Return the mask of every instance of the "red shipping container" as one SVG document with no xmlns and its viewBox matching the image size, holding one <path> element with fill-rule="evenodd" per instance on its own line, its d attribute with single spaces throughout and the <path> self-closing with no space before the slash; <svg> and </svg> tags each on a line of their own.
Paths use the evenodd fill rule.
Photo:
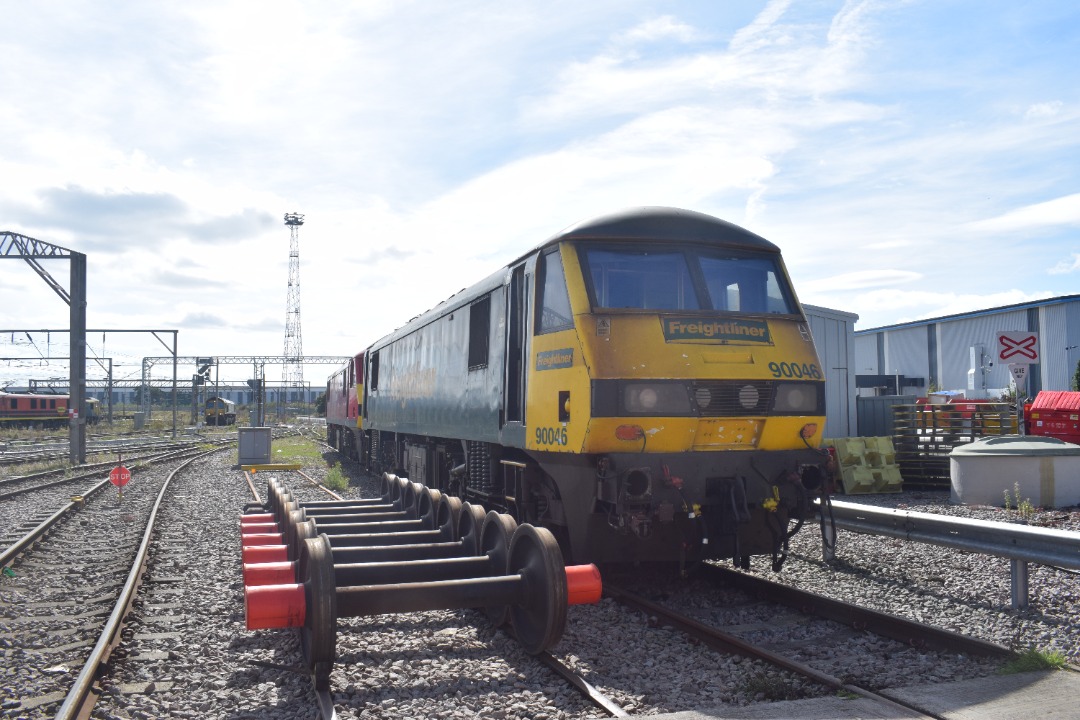
<svg viewBox="0 0 1080 720">
<path fill-rule="evenodd" d="M 1080 444 L 1080 392 L 1070 391 L 1041 391 L 1029 407 L 1028 416 L 1028 426 L 1030 434 L 1054 437 L 1070 443 Z"/>
</svg>

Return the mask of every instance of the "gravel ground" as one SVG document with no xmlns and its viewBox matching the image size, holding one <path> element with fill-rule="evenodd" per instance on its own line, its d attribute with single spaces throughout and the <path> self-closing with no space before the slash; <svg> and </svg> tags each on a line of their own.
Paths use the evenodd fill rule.
<svg viewBox="0 0 1080 720">
<path fill-rule="evenodd" d="M 114 659 L 95 718 L 316 718 L 311 682 L 301 674 L 267 664 L 298 667 L 303 663 L 294 631 L 249 631 L 244 628 L 238 520 L 241 507 L 252 499 L 231 454 L 219 454 L 174 491 L 148 580 L 141 589 L 137 615 Z M 337 710 L 341 718 L 528 718 L 556 720 L 604 716 L 504 634 L 489 627 L 477 611 L 436 611 L 340 620 L 337 661 L 331 679 Z M 1076 576 L 1032 566 L 1030 609 L 1020 612 L 1010 610 L 1007 562 L 911 543 L 841 532 L 836 563 L 820 563 L 820 536 L 810 525 L 794 541 L 792 555 L 781 574 L 762 574 L 817 592 L 922 620 L 1008 645 L 1053 648 L 1078 658 Z M 635 715 L 808 696 L 828 691 L 758 662 L 716 653 L 607 599 L 597 605 L 571 607 L 565 635 L 553 652 Z M 897 685 L 940 681 L 993 671 L 986 664 L 957 658 L 955 666 L 913 651 L 882 662 L 880 642 L 867 640 L 867 656 L 834 658 L 836 664 L 882 663 L 881 674 L 895 673 Z M 1002 520 L 1002 510 L 948 506 L 946 493 L 909 493 L 845 499 L 923 511 Z M 353 481 L 348 496 L 376 497 L 377 481 L 345 466 Z M 1078 511 L 1037 513 L 1035 522 L 1056 522 L 1066 529 L 1080 530 Z M 318 498 L 294 472 L 278 474 L 301 500 Z M 325 477 L 325 465 L 304 471 L 318 478 Z M 265 495 L 265 475 L 259 474 L 255 486 Z M 723 603 L 723 593 L 696 598 Z M 17 710 L 7 710 L 3 717 L 22 717 Z"/>
<path fill-rule="evenodd" d="M 775 580 L 835 598 L 895 614 L 1021 650 L 1032 648 L 1062 652 L 1072 663 L 1080 663 L 1080 636 L 1076 619 L 1080 614 L 1080 580 L 1077 573 L 1031 564 L 1029 568 L 1029 608 L 1022 610 L 1011 609 L 1010 562 L 1004 559 L 908 541 L 839 531 L 835 560 L 831 563 L 822 562 L 821 534 L 816 523 L 807 527 L 792 540 L 792 554 L 781 573 L 756 571 Z M 843 500 L 903 510 L 1001 522 L 1015 520 L 1018 513 L 998 507 L 950 505 L 948 491 L 926 491 L 881 495 L 843 496 Z M 1029 524 L 1080 533 L 1080 507 L 1061 509 L 1037 509 Z"/>
</svg>

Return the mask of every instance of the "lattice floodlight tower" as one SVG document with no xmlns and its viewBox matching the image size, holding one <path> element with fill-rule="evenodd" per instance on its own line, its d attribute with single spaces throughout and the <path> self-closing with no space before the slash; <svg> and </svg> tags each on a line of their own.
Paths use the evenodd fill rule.
<svg viewBox="0 0 1080 720">
<path fill-rule="evenodd" d="M 285 213 L 284 218 L 285 225 L 290 228 L 290 249 L 284 353 L 285 361 L 283 368 L 283 392 L 287 394 L 290 387 L 303 388 L 303 361 L 300 308 L 299 263 L 299 228 L 304 224 L 304 215 L 296 213 Z"/>
</svg>

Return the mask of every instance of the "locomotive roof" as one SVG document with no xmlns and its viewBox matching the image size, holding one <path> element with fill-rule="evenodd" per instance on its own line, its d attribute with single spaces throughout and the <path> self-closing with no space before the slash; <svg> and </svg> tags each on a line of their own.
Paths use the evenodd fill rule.
<svg viewBox="0 0 1080 720">
<path fill-rule="evenodd" d="M 40 392 L 0 390 L 0 396 L 34 397 L 35 398 L 50 398 L 67 397 L 68 393 L 48 392 Z"/>
<path fill-rule="evenodd" d="M 632 208 L 580 222 L 549 238 L 540 247 L 566 240 L 582 239 L 677 242 L 700 242 L 780 253 L 779 247 L 767 240 L 734 224 L 706 214 L 678 208 L 649 206 Z"/>
<path fill-rule="evenodd" d="M 454 308 L 466 305 L 504 283 L 507 269 L 546 247 L 566 240 L 608 240 L 612 241 L 677 243 L 696 242 L 735 248 L 748 249 L 780 254 L 780 248 L 771 242 L 741 227 L 704 213 L 671 207 L 646 206 L 627 209 L 580 222 L 561 231 L 480 281 L 462 290 L 373 343 L 369 348 L 376 349 L 411 332 Z"/>
</svg>

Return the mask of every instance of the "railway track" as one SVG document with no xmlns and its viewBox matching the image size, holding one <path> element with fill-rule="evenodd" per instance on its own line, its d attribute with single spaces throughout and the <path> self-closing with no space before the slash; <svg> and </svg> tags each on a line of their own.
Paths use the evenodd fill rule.
<svg viewBox="0 0 1080 720">
<path fill-rule="evenodd" d="M 87 499 L 111 487 L 107 479 L 109 470 L 121 463 L 115 460 L 96 464 L 46 472 L 0 480 L 0 501 L 3 505 L 3 512 L 0 516 L 0 548 L 9 548 L 21 542 L 28 542 L 45 531 L 39 525 L 57 513 L 71 512 Z M 155 465 L 184 459 L 200 452 L 205 443 L 180 443 L 162 451 L 139 453 L 121 461 L 137 474 Z M 11 549 L 0 551 L 0 567 L 7 563 Z M 220 440 L 216 445 L 229 444 Z"/>
<path fill-rule="evenodd" d="M 0 442 L 0 468 L 21 465 L 64 463 L 68 461 L 70 453 L 68 441 L 64 440 L 38 442 L 26 441 L 12 441 Z M 121 436 L 110 439 L 100 437 L 87 439 L 87 455 L 90 457 L 107 453 L 114 454 L 118 452 L 129 453 L 146 450 L 159 449 L 177 445 L 177 441 L 156 434 L 152 435 L 143 435 Z"/>
<path fill-rule="evenodd" d="M 820 596 L 712 564 L 701 568 L 702 579 L 723 594 L 724 601 L 719 603 L 691 599 L 687 594 L 674 597 L 655 591 L 657 601 L 608 581 L 604 593 L 620 603 L 645 614 L 650 626 L 674 628 L 691 640 L 723 653 L 759 660 L 819 684 L 831 691 L 866 698 L 882 705 L 887 711 L 914 712 L 924 717 L 939 717 L 927 710 L 889 693 L 888 689 L 879 687 L 872 673 L 862 676 L 852 659 L 860 655 L 866 665 L 867 636 L 873 634 L 881 638 L 873 643 L 885 662 L 901 662 L 904 652 L 933 653 L 980 656 L 995 664 L 1016 655 L 1008 648 L 931 626 Z M 694 607 L 694 613 L 677 610 L 673 605 Z M 748 596 L 742 600 L 730 594 L 734 591 Z M 847 649 L 850 642 L 858 645 L 858 649 Z"/>
<path fill-rule="evenodd" d="M 458 642 L 443 644 L 448 632 L 456 636 L 474 623 L 482 629 L 488 624 L 483 614 L 440 611 L 397 617 L 341 618 L 342 630 L 337 690 L 315 691 L 299 657 L 295 633 L 249 632 L 235 626 L 242 620 L 242 599 L 229 590 L 231 609 L 210 608 L 201 619 L 180 611 L 187 593 L 163 604 L 159 589 L 174 575 L 179 549 L 165 544 L 152 551 L 145 584 L 136 603 L 137 616 L 130 620 L 132 631 L 117 649 L 107 674 L 101 678 L 103 693 L 92 717 L 111 718 L 125 713 L 157 716 L 188 701 L 175 668 L 184 661 L 183 641 L 178 637 L 163 643 L 154 636 L 183 627 L 231 627 L 236 634 L 228 644 L 233 657 L 230 678 L 220 694 L 240 697 L 234 716 L 261 717 L 287 704 L 292 717 L 332 719 L 342 712 L 352 718 L 366 702 L 357 705 L 351 689 L 364 683 L 379 655 L 378 640 L 387 625 L 399 623 L 417 628 L 411 638 L 427 652 L 450 652 L 454 658 L 448 661 L 470 667 L 462 676 L 480 677 L 493 663 L 506 661 L 471 659 Z M 627 715 L 583 678 L 553 657 L 534 658 L 526 656 L 508 664 L 512 668 L 518 661 L 534 667 L 530 674 L 547 675 L 549 684 L 556 680 L 548 668 L 553 669 L 604 711 L 613 716 Z M 305 501 L 340 497 L 321 486 L 308 473 L 288 473 L 293 494 Z M 392 658 L 390 679 L 396 683 L 373 690 L 378 694 L 417 693 L 419 688 L 408 688 L 409 664 Z M 225 543 L 218 541 L 209 549 L 213 557 L 204 560 L 205 550 L 185 560 L 212 568 L 221 560 L 229 566 L 229 573 L 236 574 L 238 548 L 228 548 L 234 555 L 223 558 L 218 554 Z M 265 500 L 264 472 L 246 473 L 248 500 Z M 192 501 L 175 499 L 166 514 L 198 515 L 180 508 Z M 504 637 L 499 641 L 516 656 L 523 655 L 514 639 Z M 201 665 L 216 664 L 215 651 L 203 651 Z M 194 708 L 214 716 L 217 706 L 194 703 Z M 393 656 L 401 651 L 400 644 L 382 647 Z M 154 614 L 158 612 L 168 613 L 166 626 Z M 359 657 L 355 642 L 369 644 Z M 432 623 L 439 628 L 433 637 L 425 627 Z M 235 525 L 230 524 L 229 533 L 236 537 Z M 217 616 L 228 611 L 228 619 Z M 416 716 L 430 716 L 427 710 Z M 236 488 L 229 491 L 236 498 Z"/>
<path fill-rule="evenodd" d="M 19 559 L 12 561 L 12 547 L 4 553 L 7 563 L 0 606 L 0 636 L 4 637 L 3 656 L 9 671 L 3 679 L 5 689 L 18 699 L 20 710 L 32 717 L 52 717 L 57 706 L 61 706 L 59 717 L 75 717 L 90 694 L 94 673 L 111 648 L 140 575 L 162 490 L 179 470 L 194 460 L 172 460 L 172 471 L 159 465 L 140 473 L 139 484 L 120 500 L 108 493 L 95 493 L 71 511 L 75 515 L 63 523 L 61 512 L 54 515 L 52 524 L 38 535 L 34 542 L 18 548 Z"/>
<path fill-rule="evenodd" d="M 231 461 L 219 455 L 196 463 L 191 476 L 174 488 L 160 514 L 157 542 L 150 546 L 144 575 L 115 649 L 93 684 L 102 693 L 90 717 L 106 720 L 121 717 L 331 718 L 380 717 L 477 717 L 576 719 L 604 714 L 618 717 L 694 708 L 731 707 L 757 701 L 831 694 L 833 685 L 807 680 L 790 670 L 777 670 L 749 655 L 714 652 L 707 641 L 679 632 L 656 612 L 628 609 L 609 597 L 599 605 L 575 608 L 562 643 L 552 649 L 551 658 L 562 670 L 523 652 L 517 642 L 473 611 L 439 611 L 339 619 L 338 655 L 328 696 L 314 692 L 294 632 L 245 630 L 237 522 L 239 509 L 252 500 L 251 490 Z M 886 696 L 891 685 L 876 672 L 882 664 L 922 674 L 914 682 L 934 682 L 927 673 L 958 664 L 984 675 L 997 669 L 999 661 L 956 661 L 976 651 L 952 644 L 916 638 L 907 628 L 893 633 L 896 641 L 875 637 L 869 630 L 878 620 L 828 621 L 804 599 L 772 601 L 760 587 L 742 588 L 704 576 L 679 586 L 631 588 L 656 604 L 681 611 L 697 623 L 718 626 L 749 645 L 759 645 L 850 686 Z M 311 484 L 323 475 L 316 471 L 277 473 L 303 501 L 333 497 Z M 6 655 L 0 640 L 0 694 L 10 686 L 4 674 L 26 660 Z M 341 494 L 349 498 L 376 494 L 367 479 L 354 476 L 354 485 Z M 28 718 L 53 717 L 56 703 L 14 709 Z M 267 472 L 247 473 L 253 487 L 265 495 Z M 0 603 L 8 601 L 8 578 L 0 581 Z M 62 676 L 62 662 L 42 666 Z M 851 639 L 855 646 L 831 642 L 841 637 Z"/>
</svg>

